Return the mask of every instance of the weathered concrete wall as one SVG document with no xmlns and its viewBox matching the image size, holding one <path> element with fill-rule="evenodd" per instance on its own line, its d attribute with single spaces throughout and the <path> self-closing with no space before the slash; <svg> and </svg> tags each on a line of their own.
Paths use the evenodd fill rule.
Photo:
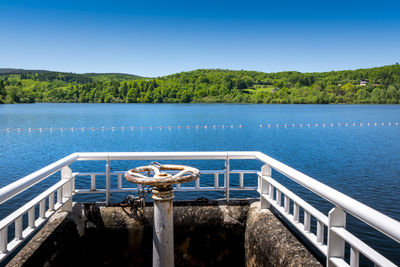
<svg viewBox="0 0 400 267">
<path fill-rule="evenodd" d="M 245 235 L 245 250 L 246 266 L 305 266 L 312 267 L 321 265 L 302 244 L 296 238 L 275 216 L 269 209 L 260 210 L 260 202 L 257 202 L 252 204 L 249 210 Z"/>
<path fill-rule="evenodd" d="M 65 213 L 60 214 L 58 219 L 46 224 L 42 230 L 33 238 L 9 264 L 9 266 L 96 266 L 100 265 L 117 266 L 151 266 L 152 256 L 152 226 L 153 210 L 151 206 L 147 207 L 142 217 L 131 213 L 130 208 L 98 206 L 94 204 L 74 204 L 73 212 L 66 217 Z M 194 266 L 225 265 L 244 266 L 244 235 L 249 205 L 249 201 L 239 201 L 228 206 L 216 201 L 204 202 L 174 202 L 174 226 L 175 266 Z"/>
<path fill-rule="evenodd" d="M 308 265 L 315 266 L 320 265 L 307 250 L 292 235 L 270 211 L 259 211 L 257 204 L 253 204 L 250 209 L 250 201 L 235 201 L 228 206 L 224 203 L 215 201 L 198 202 L 194 201 L 182 202 L 174 202 L 174 226 L 175 266 L 301 266 Z M 140 215 L 131 212 L 130 208 L 112 207 L 106 207 L 93 204 L 75 204 L 72 214 L 60 213 L 49 222 L 43 228 L 17 255 L 8 266 L 151 266 L 152 256 L 152 224 L 153 210 L 151 206 L 147 207 L 144 214 Z"/>
<path fill-rule="evenodd" d="M 182 266 L 239 265 L 244 266 L 244 235 L 248 210 L 249 206 L 247 201 L 238 202 L 228 206 L 224 205 L 215 201 L 206 203 L 192 202 L 178 202 L 174 203 L 174 236 L 175 266 Z M 105 229 L 105 233 L 111 236 L 118 235 L 120 240 L 124 240 L 124 235 L 130 244 L 121 249 L 128 258 L 140 265 L 146 265 L 151 266 L 152 254 L 152 241 L 153 207 L 147 207 L 143 217 L 131 216 L 129 208 L 104 207 L 100 209 L 100 215 Z"/>
</svg>

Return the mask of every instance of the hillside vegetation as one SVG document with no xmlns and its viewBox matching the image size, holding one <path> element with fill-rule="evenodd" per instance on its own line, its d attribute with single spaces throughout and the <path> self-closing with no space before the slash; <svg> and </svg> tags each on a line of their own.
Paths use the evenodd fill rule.
<svg viewBox="0 0 400 267">
<path fill-rule="evenodd" d="M 311 104 L 334 103 L 375 103 L 396 104 L 400 103 L 400 65 L 394 65 L 365 69 L 316 73 L 285 72 L 273 73 L 267 73 L 252 71 L 237 71 L 217 69 L 203 69 L 155 78 L 147 78 L 126 74 L 98 74 L 92 73 L 80 74 L 44 71 L 34 71 L 11 69 L 0 69 L 0 103 L 66 102 L 91 103 L 188 103 L 197 102 L 220 103 L 307 103 Z"/>
</svg>

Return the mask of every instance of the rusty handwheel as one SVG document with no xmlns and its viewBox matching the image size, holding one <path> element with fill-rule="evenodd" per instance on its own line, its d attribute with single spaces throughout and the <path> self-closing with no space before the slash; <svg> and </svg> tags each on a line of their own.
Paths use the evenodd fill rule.
<svg viewBox="0 0 400 267">
<path fill-rule="evenodd" d="M 162 187 L 169 186 L 173 184 L 179 184 L 189 182 L 199 178 L 200 176 L 200 171 L 197 169 L 192 167 L 181 165 L 163 165 L 156 163 L 152 163 L 151 165 L 143 166 L 131 169 L 127 171 L 124 175 L 125 179 L 133 183 L 158 187 Z M 151 177 L 141 174 L 145 172 L 149 173 L 148 174 L 149 176 L 152 171 L 155 176 Z M 169 171 L 178 171 L 175 175 L 160 171 Z"/>
</svg>

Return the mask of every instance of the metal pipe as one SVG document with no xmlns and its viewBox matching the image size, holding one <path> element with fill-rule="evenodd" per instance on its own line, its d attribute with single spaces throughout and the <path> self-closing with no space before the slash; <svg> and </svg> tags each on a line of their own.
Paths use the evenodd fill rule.
<svg viewBox="0 0 400 267">
<path fill-rule="evenodd" d="M 230 181 L 230 164 L 229 159 L 227 156 L 225 163 L 225 182 L 226 192 L 225 190 L 226 199 L 227 203 L 229 203 L 230 197 L 229 192 L 230 194 L 230 187 L 229 189 Z"/>
<path fill-rule="evenodd" d="M 173 190 L 174 189 L 170 186 L 166 187 L 162 187 L 153 189 L 154 211 L 153 241 L 153 267 L 170 267 L 174 266 L 174 251 L 173 228 L 173 205 L 172 201 L 174 197 Z"/>
<path fill-rule="evenodd" d="M 107 160 L 106 167 L 106 205 L 109 205 L 110 203 L 110 160 Z"/>
</svg>

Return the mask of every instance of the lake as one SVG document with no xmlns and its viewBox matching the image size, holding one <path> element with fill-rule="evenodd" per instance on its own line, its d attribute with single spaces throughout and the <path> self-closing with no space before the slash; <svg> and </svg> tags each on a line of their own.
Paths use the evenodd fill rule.
<svg viewBox="0 0 400 267">
<path fill-rule="evenodd" d="M 262 105 L 240 104 L 25 104 L 18 105 L 0 105 L 0 188 L 73 152 L 82 151 L 242 151 L 256 150 L 260 151 L 400 221 L 400 124 L 400 106 L 396 105 Z M 400 245 L 384 237 L 362 223 L 355 221 L 349 215 L 348 227 L 360 237 L 397 264 L 400 264 Z M 289 181 L 282 180 L 283 183 L 326 214 L 332 206 L 317 199 L 315 195 Z M 21 203 L 8 201 L 0 211 L 1 218 Z M 260 168 L 255 162 L 247 166 L 237 166 L 243 168 Z M 114 166 L 122 170 L 133 166 Z M 104 165 L 98 165 L 98 171 L 104 170 Z M 224 166 L 212 166 L 211 162 L 207 167 L 216 167 L 220 169 Z M 38 190 L 47 184 L 41 183 Z M 30 196 L 25 194 L 21 200 Z M 95 127 L 94 131 L 86 128 Z M 114 201 L 122 200 L 115 197 Z M 61 127 L 65 130 L 55 129 Z M 84 167 L 77 165 L 78 169 Z"/>
</svg>

